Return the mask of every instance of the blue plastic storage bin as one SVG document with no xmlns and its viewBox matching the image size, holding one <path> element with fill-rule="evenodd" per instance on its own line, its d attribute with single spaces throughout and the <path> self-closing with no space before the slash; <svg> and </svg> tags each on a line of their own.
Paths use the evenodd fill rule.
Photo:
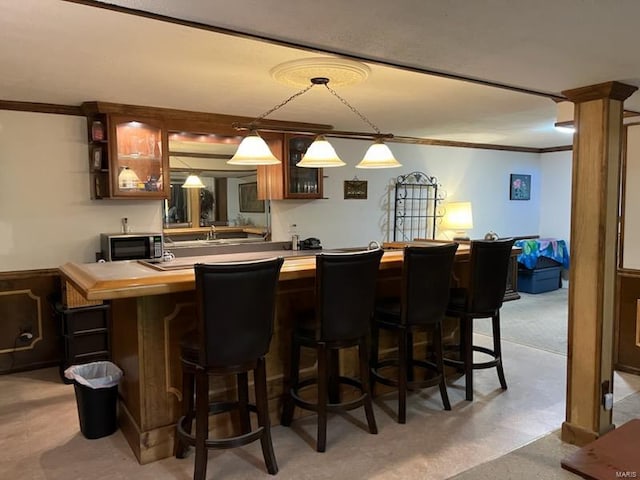
<svg viewBox="0 0 640 480">
<path fill-rule="evenodd" d="M 529 269 L 520 269 L 518 272 L 518 291 L 535 294 L 556 290 L 556 289 L 560 288 L 561 282 L 560 276 L 561 272 L 561 267 L 557 266 L 558 267 L 550 267 L 531 270 Z"/>
</svg>

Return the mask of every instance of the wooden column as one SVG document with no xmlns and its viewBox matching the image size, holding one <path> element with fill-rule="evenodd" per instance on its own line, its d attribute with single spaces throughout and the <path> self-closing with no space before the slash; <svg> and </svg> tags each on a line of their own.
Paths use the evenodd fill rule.
<svg viewBox="0 0 640 480">
<path fill-rule="evenodd" d="M 614 82 L 610 82 L 562 92 L 575 106 L 574 118 L 576 129 L 573 147 L 572 212 L 571 219 L 571 261 L 569 291 L 567 394 L 566 419 L 562 426 L 562 440 L 583 446 L 613 428 L 611 411 L 603 408 L 603 394 L 612 392 L 613 370 L 613 332 L 615 312 L 615 283 L 618 227 L 618 211 L 622 133 L 623 101 L 635 91 L 636 87 Z"/>
</svg>

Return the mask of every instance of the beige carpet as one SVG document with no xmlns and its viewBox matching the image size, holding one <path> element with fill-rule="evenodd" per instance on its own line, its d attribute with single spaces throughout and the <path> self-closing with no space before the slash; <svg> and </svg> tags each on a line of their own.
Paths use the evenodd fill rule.
<svg viewBox="0 0 640 480">
<path fill-rule="evenodd" d="M 577 479 L 581 477 L 561 468 L 560 463 L 563 458 L 579 448 L 575 446 L 560 441 L 560 430 L 556 430 L 525 446 L 492 461 L 483 464 L 466 471 L 452 478 L 456 480 L 511 480 L 538 480 Z M 634 418 L 640 418 L 640 392 L 630 395 L 615 403 L 613 414 L 614 424 L 621 425 Z M 640 471 L 636 474 L 640 478 Z"/>
<path fill-rule="evenodd" d="M 505 302 L 501 310 L 501 333 L 504 340 L 563 355 L 567 355 L 567 322 L 568 288 L 563 288 L 554 291 L 537 294 L 520 293 L 521 299 L 514 301 Z M 491 326 L 490 319 L 476 319 L 474 323 L 474 332 L 486 335 L 491 335 Z"/>
</svg>

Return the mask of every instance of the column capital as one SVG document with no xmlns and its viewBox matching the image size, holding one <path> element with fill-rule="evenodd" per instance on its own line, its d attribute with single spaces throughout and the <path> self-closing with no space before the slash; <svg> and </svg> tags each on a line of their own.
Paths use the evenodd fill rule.
<svg viewBox="0 0 640 480">
<path fill-rule="evenodd" d="M 562 94 L 569 100 L 574 103 L 579 103 L 606 98 L 623 101 L 636 91 L 638 87 L 614 81 L 562 91 Z"/>
</svg>

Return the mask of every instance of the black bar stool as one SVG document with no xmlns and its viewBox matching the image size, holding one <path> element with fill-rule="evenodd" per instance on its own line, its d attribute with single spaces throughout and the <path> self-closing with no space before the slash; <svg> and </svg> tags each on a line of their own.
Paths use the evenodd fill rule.
<svg viewBox="0 0 640 480">
<path fill-rule="evenodd" d="M 507 389 L 502 363 L 500 329 L 500 312 L 506 288 L 509 265 L 514 239 L 505 239 L 492 241 L 471 241 L 470 246 L 470 276 L 468 288 L 451 288 L 450 302 L 446 314 L 460 319 L 460 360 L 445 359 L 446 364 L 464 368 L 465 380 L 466 400 L 473 401 L 473 370 L 496 367 L 501 388 Z M 473 345 L 473 318 L 492 318 L 493 349 Z M 474 350 L 494 357 L 490 361 L 474 363 L 473 354 Z"/>
<path fill-rule="evenodd" d="M 451 274 L 458 243 L 424 247 L 405 247 L 402 274 L 402 288 L 400 301 L 382 301 L 376 307 L 374 321 L 372 325 L 371 358 L 371 383 L 373 392 L 376 381 L 386 385 L 398 387 L 398 423 L 406 423 L 406 399 L 408 390 L 439 385 L 441 397 L 446 411 L 451 409 L 446 388 L 443 358 L 442 333 L 442 324 L 449 299 Z M 414 359 L 413 334 L 419 331 L 432 332 L 433 361 Z M 379 329 L 391 330 L 396 333 L 398 348 L 397 356 L 378 361 Z M 433 377 L 423 380 L 414 380 L 413 372 L 414 367 L 421 367 L 436 373 Z M 382 370 L 390 366 L 397 366 L 397 378 L 382 375 Z"/>
<path fill-rule="evenodd" d="M 292 336 L 291 357 L 290 388 L 284 402 L 281 424 L 287 426 L 291 424 L 295 406 L 317 412 L 318 419 L 316 451 L 324 452 L 326 448 L 327 413 L 350 410 L 364 405 L 369 432 L 376 435 L 377 429 L 373 411 L 369 381 L 369 367 L 367 343 L 375 301 L 376 279 L 383 250 L 377 249 L 369 251 L 341 254 L 320 254 L 316 256 L 315 309 L 307 315 L 299 317 Z M 338 350 L 358 345 L 360 379 L 341 376 L 338 371 Z M 317 377 L 299 380 L 300 350 L 302 346 L 316 349 L 318 359 Z M 358 388 L 362 395 L 351 401 L 340 402 L 338 390 L 340 384 L 346 384 Z M 300 389 L 317 384 L 317 403 L 309 402 L 302 399 L 299 394 Z"/>
<path fill-rule="evenodd" d="M 197 316 L 197 333 L 187 335 L 181 344 L 181 360 L 183 376 L 183 416 L 178 420 L 175 453 L 178 458 L 184 458 L 187 447 L 195 445 L 195 457 L 194 480 L 205 479 L 207 466 L 207 449 L 222 449 L 238 447 L 260 439 L 267 471 L 271 474 L 276 474 L 278 469 L 271 441 L 266 382 L 265 355 L 268 351 L 272 335 L 278 279 L 283 258 L 275 258 L 262 261 L 195 265 Z M 239 410 L 241 435 L 222 439 L 209 439 L 209 415 L 227 412 L 234 409 Z M 238 402 L 209 402 L 209 375 L 218 376 L 236 375 Z M 256 404 L 249 404 L 248 373 L 252 369 L 254 373 Z M 258 429 L 251 431 L 250 412 L 257 413 Z M 195 417 L 195 436 L 190 432 Z M 194 382 L 195 386 L 195 407 L 194 402 Z"/>
</svg>

